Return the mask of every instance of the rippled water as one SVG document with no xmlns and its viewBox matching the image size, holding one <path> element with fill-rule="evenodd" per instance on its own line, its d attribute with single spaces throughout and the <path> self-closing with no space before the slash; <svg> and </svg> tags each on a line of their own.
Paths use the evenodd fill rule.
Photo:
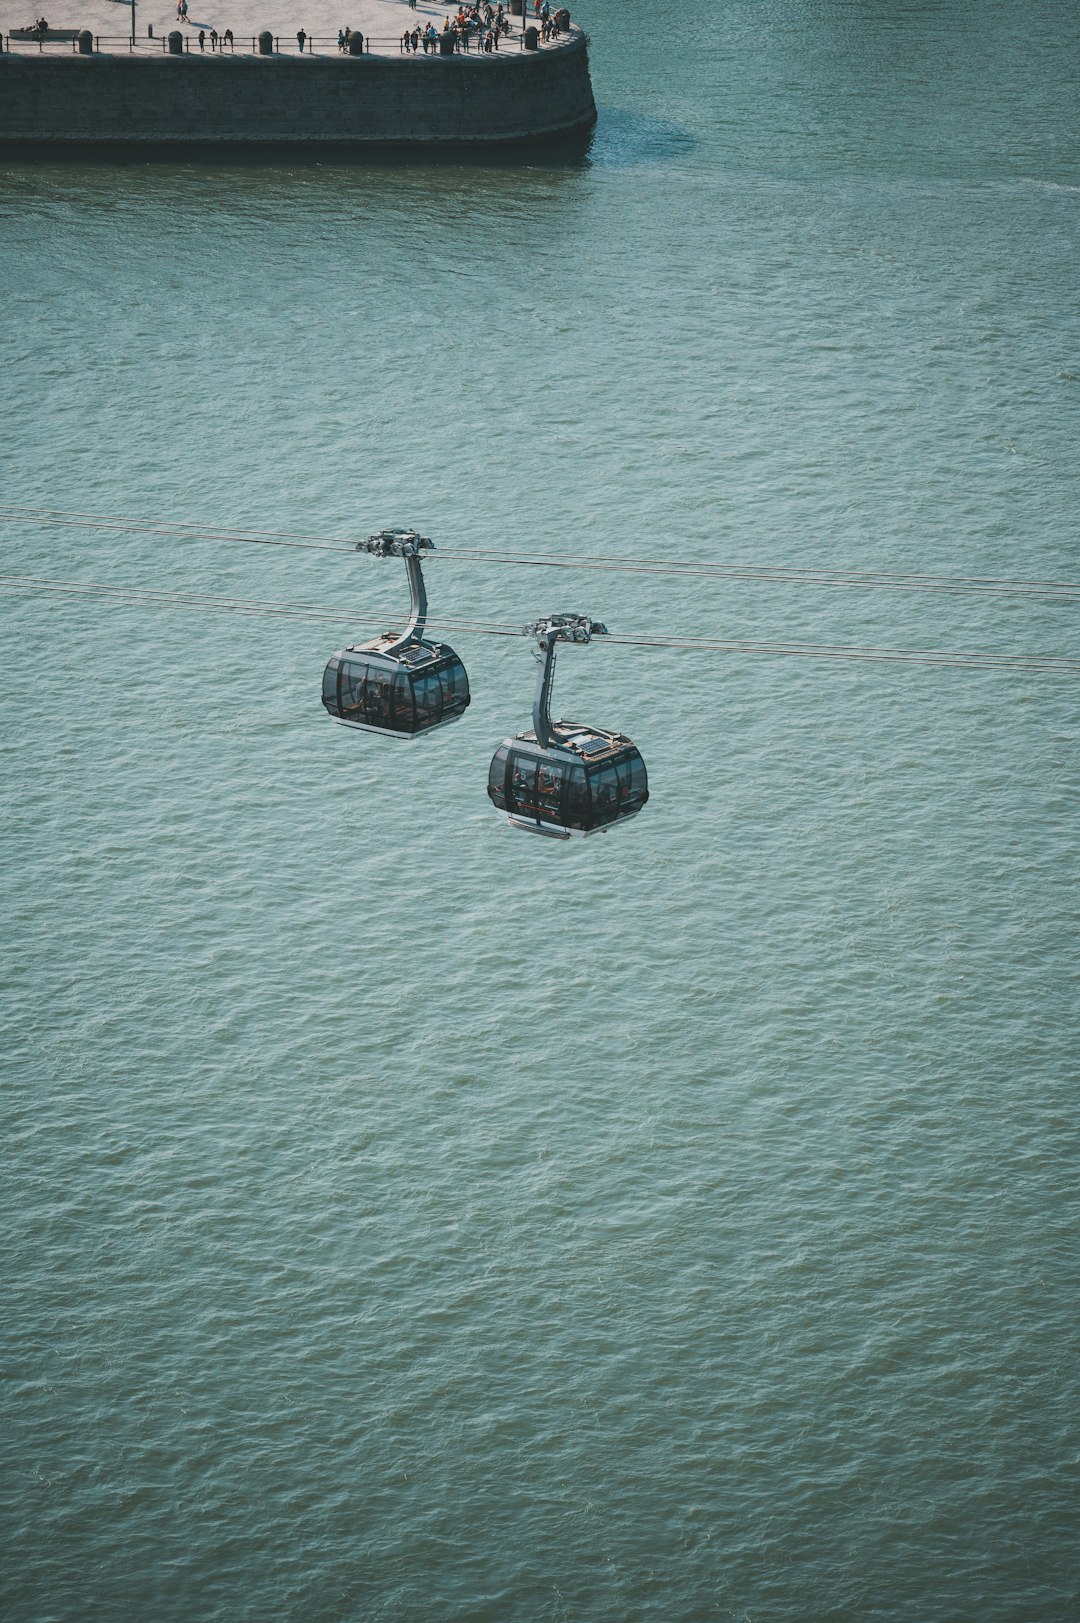
<svg viewBox="0 0 1080 1623">
<path fill-rule="evenodd" d="M 560 659 L 557 710 L 630 731 L 649 764 L 653 799 L 632 826 L 565 848 L 508 831 L 483 793 L 492 748 L 528 721 L 534 670 L 525 643 L 459 636 L 475 699 L 462 723 L 406 748 L 331 727 L 317 700 L 326 655 L 404 601 L 396 563 L 3 522 L 9 571 L 340 605 L 341 626 L 3 595 L 4 1362 L 3 1615 L 14 1620 L 533 1620 L 1074 1619 L 1077 1615 L 1077 685 L 1055 676 L 593 646 Z M 601 121 L 589 152 L 540 162 L 93 166 L 7 163 L 2 172 L 4 502 L 346 536 L 413 523 L 447 550 L 429 569 L 434 613 L 522 622 L 550 609 L 590 612 L 617 629 L 872 645 L 1077 653 L 1076 609 L 1060 604 L 455 564 L 455 545 L 1077 580 L 1078 17 L 1065 5 L 753 1 L 636 16 L 600 0 L 587 17 Z"/>
</svg>

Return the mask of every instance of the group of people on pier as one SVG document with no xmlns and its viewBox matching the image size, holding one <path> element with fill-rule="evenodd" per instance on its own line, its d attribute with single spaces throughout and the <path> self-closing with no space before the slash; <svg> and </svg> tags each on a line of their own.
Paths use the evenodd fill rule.
<svg viewBox="0 0 1080 1623">
<path fill-rule="evenodd" d="M 197 37 L 199 51 L 205 51 L 208 42 L 211 52 L 225 49 L 234 50 L 234 36 L 231 28 L 227 28 L 220 35 L 214 26 L 208 30 L 203 27 L 199 27 Z M 176 11 L 176 20 L 187 23 L 188 18 L 188 0 L 177 0 Z"/>
<path fill-rule="evenodd" d="M 510 24 L 501 0 L 495 8 L 486 0 L 484 4 L 473 4 L 469 9 L 462 4 L 455 15 L 446 17 L 441 31 L 431 22 L 424 28 L 406 29 L 401 38 L 400 47 L 403 54 L 415 53 L 422 47 L 425 54 L 440 52 L 440 37 L 450 37 L 454 50 L 469 51 L 474 38 L 478 50 L 489 52 L 498 50 L 501 37 L 510 32 Z"/>
<path fill-rule="evenodd" d="M 449 35 L 454 51 L 469 51 L 475 38 L 477 51 L 490 52 L 499 50 L 500 39 L 511 33 L 511 23 L 502 0 L 495 5 L 489 0 L 476 0 L 468 7 L 463 0 L 455 14 L 446 16 L 441 31 L 431 21 L 422 29 L 418 26 L 404 30 L 399 43 L 402 54 L 415 54 L 422 48 L 425 55 L 447 50 L 440 42 Z M 540 36 L 545 42 L 569 28 L 569 13 L 564 7 L 553 11 L 549 0 L 533 0 L 533 9 L 539 23 Z M 235 49 L 233 31 L 227 28 L 222 35 L 214 28 L 199 28 L 197 37 L 198 49 L 203 52 L 208 44 L 211 51 Z M 346 27 L 338 29 L 337 44 L 339 53 L 348 54 L 353 29 Z M 188 0 L 176 0 L 176 20 L 186 22 L 188 18 Z M 47 37 L 48 22 L 42 17 L 34 23 L 34 34 L 40 39 Z M 300 53 L 304 52 L 309 36 L 302 28 L 296 35 Z M 414 9 L 416 0 L 408 0 Z"/>
<path fill-rule="evenodd" d="M 220 36 L 213 26 L 209 31 L 200 28 L 197 37 L 199 51 L 205 51 L 208 42 L 211 51 L 234 50 L 234 37 L 232 29 L 227 29 Z"/>
<path fill-rule="evenodd" d="M 569 29 L 570 23 L 569 11 L 562 7 L 552 10 L 548 0 L 534 0 L 534 12 L 540 23 L 540 36 L 543 43 L 555 37 L 560 33 Z"/>
<path fill-rule="evenodd" d="M 453 50 L 469 51 L 474 38 L 478 51 L 489 52 L 499 49 L 500 39 L 511 32 L 510 20 L 501 1 L 494 7 L 488 0 L 483 3 L 460 4 L 456 15 L 446 17 L 440 32 L 431 21 L 423 28 L 416 26 L 403 32 L 399 43 L 401 54 L 415 54 L 421 47 L 425 54 L 440 52 L 442 39 L 448 36 L 453 40 Z M 569 13 L 564 7 L 553 11 L 548 0 L 534 0 L 534 10 L 540 25 L 540 35 L 544 43 L 569 27 Z M 347 32 L 339 31 L 338 46 L 343 52 L 347 47 Z"/>
</svg>

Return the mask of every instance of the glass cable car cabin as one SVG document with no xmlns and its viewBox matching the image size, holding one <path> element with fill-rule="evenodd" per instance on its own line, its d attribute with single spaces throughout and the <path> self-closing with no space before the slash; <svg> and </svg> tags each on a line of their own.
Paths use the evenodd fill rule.
<svg viewBox="0 0 1080 1623">
<path fill-rule="evenodd" d="M 582 837 L 605 830 L 639 812 L 648 800 L 647 772 L 642 757 L 628 736 L 581 724 L 550 720 L 549 704 L 558 641 L 589 642 L 594 634 L 605 634 L 607 628 L 582 616 L 556 615 L 526 629 L 537 636 L 540 666 L 533 706 L 534 728 L 504 741 L 492 758 L 487 792 L 496 810 L 513 826 L 557 838 Z"/>
<path fill-rule="evenodd" d="M 380 557 L 397 556 L 405 559 L 412 598 L 410 619 L 404 633 L 385 632 L 372 642 L 351 646 L 331 656 L 323 676 L 322 701 L 329 715 L 347 726 L 397 737 L 411 737 L 457 719 L 470 704 L 469 683 L 463 662 L 449 645 L 423 638 L 428 603 L 419 555 L 424 550 L 433 550 L 433 541 L 410 530 L 385 530 L 357 544 L 357 549 Z"/>
</svg>

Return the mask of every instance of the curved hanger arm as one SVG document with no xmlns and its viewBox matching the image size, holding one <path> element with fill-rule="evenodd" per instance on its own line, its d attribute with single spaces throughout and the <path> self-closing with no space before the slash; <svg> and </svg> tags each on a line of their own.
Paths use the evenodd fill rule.
<svg viewBox="0 0 1080 1623">
<path fill-rule="evenodd" d="M 533 726 L 537 742 L 545 749 L 550 748 L 556 740 L 550 716 L 550 697 L 555 665 L 557 638 L 545 639 L 541 638 L 537 657 L 539 664 L 533 704 Z"/>
<path fill-rule="evenodd" d="M 558 742 L 558 735 L 550 717 L 550 698 L 554 672 L 556 651 L 558 642 L 589 642 L 593 636 L 606 634 L 606 626 L 583 616 L 561 614 L 550 616 L 525 628 L 525 635 L 533 635 L 537 638 L 539 667 L 533 705 L 533 720 L 535 737 L 542 748 L 550 748 Z"/>
<path fill-rule="evenodd" d="M 421 640 L 425 628 L 427 612 L 427 595 L 419 555 L 406 553 L 405 559 L 411 595 L 410 619 L 402 634 L 381 651 L 389 655 L 396 654 L 408 646 Z"/>
<path fill-rule="evenodd" d="M 422 640 L 427 614 L 427 598 L 420 558 L 422 550 L 434 550 L 433 542 L 411 530 L 387 529 L 373 535 L 356 545 L 356 551 L 365 551 L 380 557 L 397 556 L 405 559 L 411 596 L 410 619 L 401 635 L 382 648 L 381 652 L 392 655 Z"/>
</svg>

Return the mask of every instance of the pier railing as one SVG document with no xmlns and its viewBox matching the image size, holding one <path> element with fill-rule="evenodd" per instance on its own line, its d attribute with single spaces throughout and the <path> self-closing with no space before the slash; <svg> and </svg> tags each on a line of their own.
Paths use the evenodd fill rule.
<svg viewBox="0 0 1080 1623">
<path fill-rule="evenodd" d="M 55 37 L 37 38 L 28 30 L 14 30 L 10 35 L 0 35 L 0 46 L 5 53 L 26 51 L 44 54 L 79 54 L 78 30 L 65 30 Z M 93 35 L 94 53 L 168 54 L 169 47 L 167 34 L 132 40 L 130 34 L 111 36 Z M 204 31 L 204 45 L 199 47 L 197 32 L 182 34 L 184 54 L 259 54 L 258 36 L 211 40 L 208 31 Z M 309 57 L 346 54 L 349 47 L 341 47 L 336 35 L 312 36 L 306 34 L 302 50 L 296 37 L 274 37 L 273 54 Z M 364 36 L 360 54 L 405 54 L 404 35 L 391 37 Z M 455 54 L 484 55 L 483 33 L 487 30 L 456 38 Z M 519 26 L 499 36 L 499 45 L 491 54 L 516 47 L 520 50 L 525 48 L 525 33 Z M 439 57 L 441 33 L 425 52 L 422 38 L 415 52 L 410 48 L 408 55 Z M 537 42 L 539 49 L 559 44 L 569 36 L 561 34 Z"/>
</svg>

